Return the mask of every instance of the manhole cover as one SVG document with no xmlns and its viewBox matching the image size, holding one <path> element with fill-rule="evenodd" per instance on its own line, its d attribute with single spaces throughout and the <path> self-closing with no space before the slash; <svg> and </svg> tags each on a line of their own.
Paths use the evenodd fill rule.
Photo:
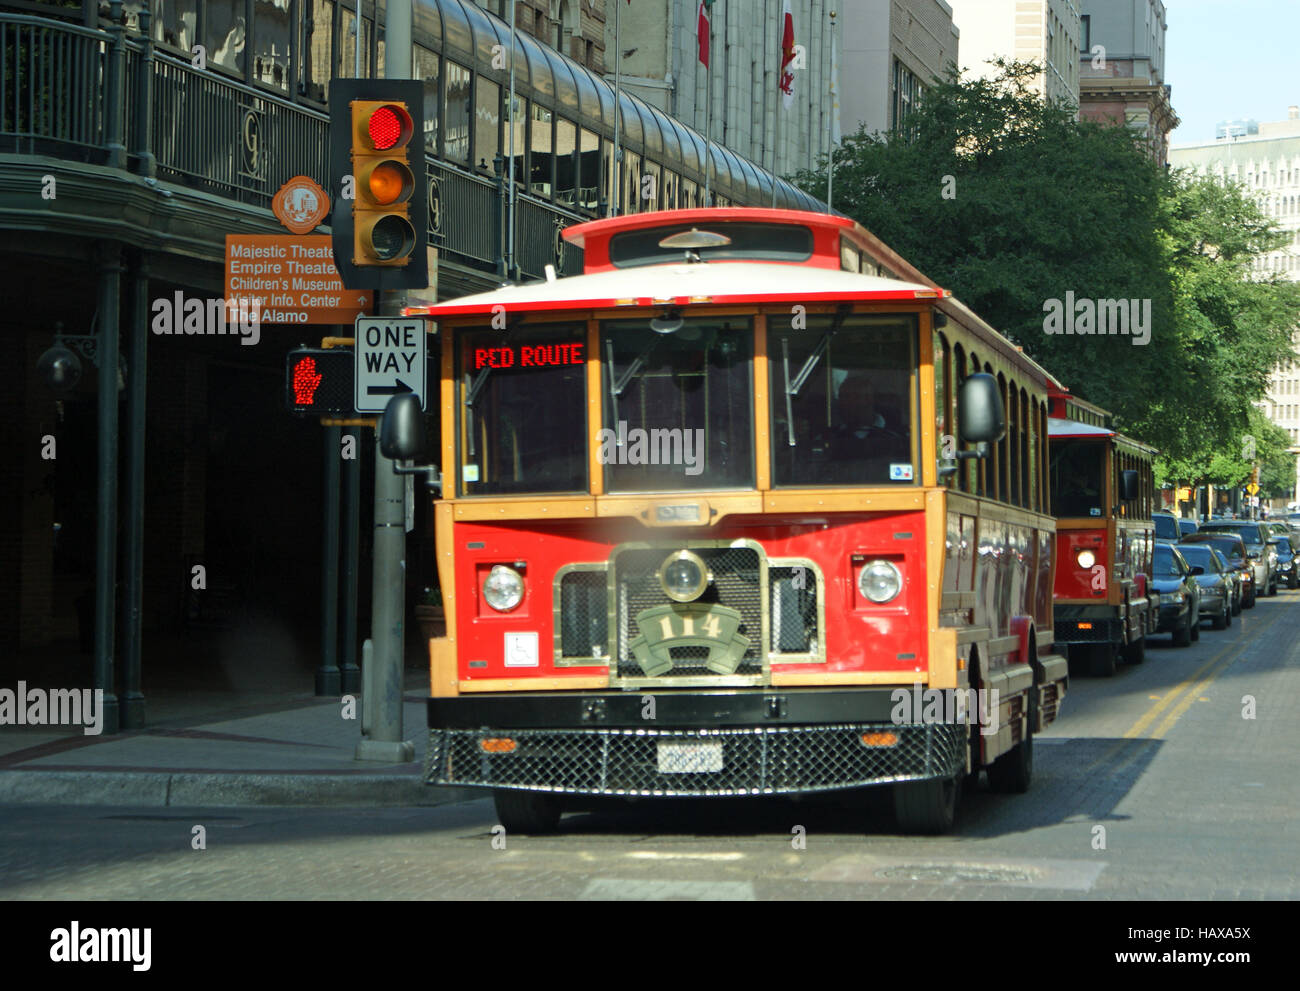
<svg viewBox="0 0 1300 991">
<path fill-rule="evenodd" d="M 1017 868 L 973 865 L 907 865 L 878 870 L 876 877 L 892 880 L 944 883 L 1030 883 L 1037 879 L 1031 872 Z"/>
</svg>

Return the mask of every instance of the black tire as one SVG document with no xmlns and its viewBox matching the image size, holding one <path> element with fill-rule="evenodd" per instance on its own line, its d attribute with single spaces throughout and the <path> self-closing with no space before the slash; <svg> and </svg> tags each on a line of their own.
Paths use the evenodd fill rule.
<svg viewBox="0 0 1300 991">
<path fill-rule="evenodd" d="M 1032 732 L 1027 729 L 1024 739 L 1011 750 L 997 758 L 987 769 L 990 788 L 993 792 L 1005 794 L 1023 794 L 1029 789 L 1032 779 L 1032 763 L 1033 741 Z"/>
<path fill-rule="evenodd" d="M 1253 587 L 1248 597 L 1244 597 L 1241 606 L 1244 609 L 1251 609 L 1255 608 L 1257 595 Z"/>
<path fill-rule="evenodd" d="M 1231 611 L 1232 615 L 1239 615 L 1242 609 L 1242 605 L 1243 595 L 1239 592 L 1234 601 Z"/>
<path fill-rule="evenodd" d="M 1094 645 L 1091 649 L 1089 657 L 1089 673 L 1094 677 L 1113 677 L 1116 670 L 1116 648 L 1112 643 L 1104 645 Z"/>
<path fill-rule="evenodd" d="M 1181 628 L 1172 631 L 1174 645 L 1180 647 L 1190 647 L 1192 640 L 1192 631 L 1193 627 L 1190 609 Z"/>
<path fill-rule="evenodd" d="M 1129 664 L 1135 665 L 1143 663 L 1145 658 L 1145 636 L 1129 643 L 1124 649 L 1122 653 L 1123 660 Z"/>
<path fill-rule="evenodd" d="M 954 777 L 945 779 L 938 778 L 898 783 L 893 786 L 896 821 L 901 831 L 912 834 L 938 835 L 949 831 L 954 824 L 965 773 L 960 773 Z"/>
<path fill-rule="evenodd" d="M 540 834 L 553 832 L 558 825 L 563 810 L 559 798 L 553 794 L 510 789 L 496 789 L 493 793 L 495 808 L 500 823 L 509 832 Z"/>
</svg>

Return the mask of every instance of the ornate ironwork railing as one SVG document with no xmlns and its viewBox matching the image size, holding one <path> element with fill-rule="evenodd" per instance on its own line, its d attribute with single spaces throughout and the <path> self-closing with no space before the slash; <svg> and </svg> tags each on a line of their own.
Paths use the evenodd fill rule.
<svg viewBox="0 0 1300 991">
<path fill-rule="evenodd" d="M 329 185 L 329 116 L 156 51 L 149 37 L 149 13 L 141 11 L 139 36 L 129 37 L 120 22 L 105 31 L 44 17 L 0 12 L 0 152 L 47 155 L 128 170 L 268 210 L 274 193 L 293 175 L 309 175 Z M 469 173 L 429 155 L 429 237 L 443 257 L 489 272 L 504 272 L 505 194 L 498 179 Z M 548 263 L 565 275 L 581 271 L 581 251 L 559 239 L 558 231 L 582 217 L 520 194 L 516 202 L 516 265 L 525 276 L 541 277 Z"/>
</svg>

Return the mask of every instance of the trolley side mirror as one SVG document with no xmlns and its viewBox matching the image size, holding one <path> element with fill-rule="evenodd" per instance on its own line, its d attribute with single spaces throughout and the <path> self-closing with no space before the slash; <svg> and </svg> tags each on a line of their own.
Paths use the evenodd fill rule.
<svg viewBox="0 0 1300 991">
<path fill-rule="evenodd" d="M 1131 468 L 1120 471 L 1120 497 L 1123 502 L 1139 498 L 1139 473 Z"/>
<path fill-rule="evenodd" d="M 1006 432 L 1006 417 L 1000 389 L 993 375 L 986 373 L 974 373 L 963 382 L 958 394 L 957 403 L 959 431 L 962 441 L 977 445 L 975 452 L 958 452 L 958 458 L 987 457 L 989 444 L 1001 440 Z"/>
<path fill-rule="evenodd" d="M 436 465 L 415 465 L 410 463 L 425 456 L 427 448 L 427 436 L 423 411 L 416 395 L 409 393 L 395 396 L 389 400 L 381 419 L 379 440 L 381 453 L 394 462 L 393 471 L 397 474 L 423 474 L 429 487 L 441 491 L 441 479 Z"/>
</svg>

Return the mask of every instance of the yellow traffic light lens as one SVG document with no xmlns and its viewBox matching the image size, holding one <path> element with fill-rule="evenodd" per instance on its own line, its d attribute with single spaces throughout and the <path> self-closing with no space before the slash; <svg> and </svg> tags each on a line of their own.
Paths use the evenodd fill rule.
<svg viewBox="0 0 1300 991">
<path fill-rule="evenodd" d="M 410 195 L 409 171 L 398 163 L 392 162 L 383 162 L 376 166 L 371 172 L 368 178 L 368 184 L 371 199 L 378 204 L 387 205 L 406 200 Z"/>
</svg>

